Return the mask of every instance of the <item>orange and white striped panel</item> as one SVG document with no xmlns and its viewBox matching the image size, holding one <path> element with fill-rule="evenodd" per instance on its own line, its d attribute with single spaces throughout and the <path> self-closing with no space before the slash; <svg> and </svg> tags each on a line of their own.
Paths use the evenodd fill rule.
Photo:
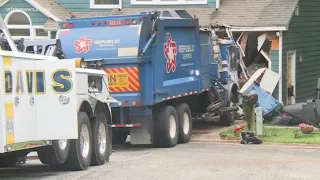
<svg viewBox="0 0 320 180">
<path fill-rule="evenodd" d="M 108 80 L 109 90 L 111 93 L 114 92 L 135 92 L 140 90 L 139 72 L 137 67 L 123 67 L 121 68 L 108 68 L 104 69 L 105 71 L 108 75 Z"/>
</svg>

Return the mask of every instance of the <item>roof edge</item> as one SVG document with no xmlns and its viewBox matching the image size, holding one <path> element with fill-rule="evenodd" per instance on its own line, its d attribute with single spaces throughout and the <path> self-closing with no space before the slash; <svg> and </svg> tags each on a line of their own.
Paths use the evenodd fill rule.
<svg viewBox="0 0 320 180">
<path fill-rule="evenodd" d="M 293 11 L 292 12 L 290 17 L 289 20 L 288 19 L 286 26 L 288 30 L 289 28 L 289 26 L 292 19 L 295 13 L 296 8 L 299 4 L 300 0 L 298 0 Z"/>
<path fill-rule="evenodd" d="M 258 27 L 233 27 L 231 26 L 230 30 L 232 31 L 236 31 L 234 32 L 239 31 L 286 31 L 288 30 L 287 26 L 274 26 Z"/>
<path fill-rule="evenodd" d="M 32 6 L 36 8 L 42 13 L 48 17 L 52 18 L 53 20 L 58 22 L 62 21 L 62 20 L 52 13 L 37 2 L 34 0 L 24 0 L 27 2 Z"/>
<path fill-rule="evenodd" d="M 0 7 L 1 7 L 7 3 L 8 2 L 10 1 L 8 0 L 2 0 L 4 1 L 0 1 Z"/>
</svg>

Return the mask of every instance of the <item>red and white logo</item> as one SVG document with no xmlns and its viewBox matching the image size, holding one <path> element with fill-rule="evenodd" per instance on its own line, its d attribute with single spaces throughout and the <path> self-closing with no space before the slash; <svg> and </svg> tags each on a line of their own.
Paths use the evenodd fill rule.
<svg viewBox="0 0 320 180">
<path fill-rule="evenodd" d="M 166 72 L 168 73 L 172 70 L 173 73 L 176 69 L 177 63 L 176 59 L 177 51 L 177 45 L 175 41 L 172 41 L 172 38 L 170 33 L 167 33 L 166 38 L 166 42 L 164 44 L 164 55 L 167 61 L 166 64 Z"/>
<path fill-rule="evenodd" d="M 84 36 L 83 36 L 79 39 L 81 40 L 77 40 L 74 42 L 74 46 L 76 47 L 75 51 L 77 52 L 75 53 L 79 53 L 83 52 L 85 53 L 89 52 L 89 46 L 92 44 L 92 40 L 86 38 L 88 37 Z"/>
</svg>

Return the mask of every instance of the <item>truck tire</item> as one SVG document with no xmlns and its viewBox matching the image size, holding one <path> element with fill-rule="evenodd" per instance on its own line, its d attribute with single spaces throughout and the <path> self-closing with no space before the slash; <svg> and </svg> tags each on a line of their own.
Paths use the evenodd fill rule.
<svg viewBox="0 0 320 180">
<path fill-rule="evenodd" d="M 109 136 L 107 119 L 105 114 L 103 111 L 99 111 L 96 118 L 92 123 L 92 132 L 93 138 L 92 136 L 93 144 L 93 149 L 92 154 L 91 165 L 103 165 L 106 161 L 108 158 L 109 154 L 108 150 L 110 149 L 110 145 L 109 140 Z"/>
<path fill-rule="evenodd" d="M 42 147 L 37 150 L 38 156 L 40 160 L 43 164 L 51 164 L 51 165 L 55 164 L 55 165 L 59 164 L 63 164 L 66 160 L 68 156 L 70 147 L 70 140 L 53 140 L 51 146 L 48 146 Z"/>
<path fill-rule="evenodd" d="M 220 117 L 220 124 L 224 126 L 230 126 L 234 125 L 235 122 L 236 112 L 232 111 L 230 112 L 221 112 Z M 230 98 L 231 100 L 232 101 L 228 102 L 228 107 L 232 108 L 236 107 L 236 105 L 233 101 L 235 97 L 236 98 L 234 94 L 232 93 Z"/>
<path fill-rule="evenodd" d="M 6 154 L 1 154 L 0 157 L 0 168 L 16 167 L 15 166 L 17 165 L 18 159 L 22 156 L 15 153 L 4 153 Z"/>
<path fill-rule="evenodd" d="M 230 126 L 234 125 L 235 121 L 235 113 L 233 112 L 221 112 L 220 117 L 220 124 L 224 126 Z"/>
<path fill-rule="evenodd" d="M 128 129 L 126 128 L 116 128 L 118 129 L 113 129 L 112 134 L 113 132 L 112 139 L 112 144 L 115 145 L 123 145 L 126 141 L 128 134 Z"/>
<path fill-rule="evenodd" d="M 191 111 L 188 105 L 189 104 L 182 103 L 184 104 L 179 104 L 176 108 L 176 110 L 179 122 L 179 136 L 178 141 L 182 143 L 187 143 L 190 141 L 192 132 L 192 118 Z"/>
<path fill-rule="evenodd" d="M 78 135 L 79 139 L 71 140 L 70 151 L 67 159 L 65 163 L 66 167 L 69 169 L 79 171 L 88 169 L 89 166 L 91 162 L 92 152 L 92 135 L 91 124 L 88 115 L 84 112 L 79 112 L 78 117 Z"/>
<path fill-rule="evenodd" d="M 155 145 L 159 146 L 168 147 L 173 147 L 177 145 L 179 134 L 179 123 L 177 113 L 174 107 L 172 106 L 165 106 L 159 111 L 158 111 L 156 119 L 156 130 L 155 128 L 156 134 L 156 141 Z"/>
</svg>

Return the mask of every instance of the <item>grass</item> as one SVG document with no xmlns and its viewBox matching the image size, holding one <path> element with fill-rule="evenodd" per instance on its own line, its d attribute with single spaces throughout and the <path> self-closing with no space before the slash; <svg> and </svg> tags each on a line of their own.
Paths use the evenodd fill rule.
<svg viewBox="0 0 320 180">
<path fill-rule="evenodd" d="M 274 127 L 264 127 L 263 130 L 264 135 L 260 138 L 263 142 L 278 143 L 299 144 L 320 144 L 320 131 L 318 130 L 314 130 L 313 133 L 309 134 L 303 134 L 299 129 L 297 137 L 295 137 L 294 130 L 296 128 L 291 128 L 272 126 Z M 223 139 L 239 139 L 239 137 L 236 137 L 233 133 L 233 129 L 236 127 L 234 126 L 230 128 L 229 128 L 225 131 L 220 133 L 220 137 Z"/>
</svg>

